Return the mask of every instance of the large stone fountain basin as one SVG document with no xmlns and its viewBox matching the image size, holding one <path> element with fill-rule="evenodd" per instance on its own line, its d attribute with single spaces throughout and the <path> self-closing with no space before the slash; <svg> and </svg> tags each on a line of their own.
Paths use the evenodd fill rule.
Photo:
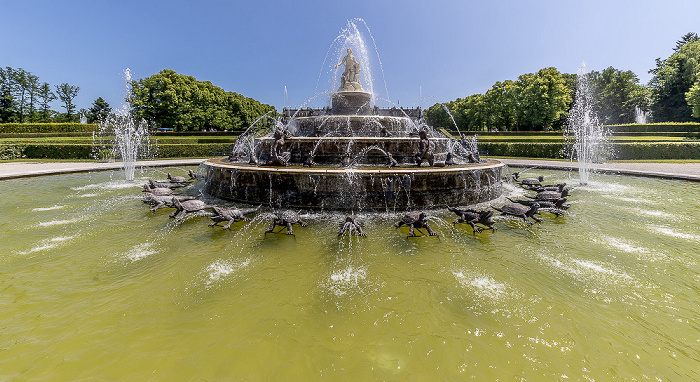
<svg viewBox="0 0 700 382">
<path fill-rule="evenodd" d="M 291 208 L 364 211 L 369 210 L 442 208 L 446 205 L 470 205 L 498 198 L 502 192 L 501 174 L 505 164 L 493 159 L 487 159 L 484 163 L 443 167 L 384 168 L 270 167 L 232 163 L 217 158 L 208 160 L 203 163 L 206 169 L 206 191 L 210 194 L 224 199 L 251 204 L 261 204 L 275 208 Z"/>
</svg>

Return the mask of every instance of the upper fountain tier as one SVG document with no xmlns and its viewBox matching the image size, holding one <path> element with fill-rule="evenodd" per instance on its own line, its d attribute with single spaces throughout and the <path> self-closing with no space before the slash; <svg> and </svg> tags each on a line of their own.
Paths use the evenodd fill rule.
<svg viewBox="0 0 700 382">
<path fill-rule="evenodd" d="M 360 81 L 360 77 L 361 67 L 360 63 L 354 56 L 351 48 L 347 48 L 347 55 L 334 67 L 337 68 L 341 65 L 345 64 L 345 69 L 341 76 L 341 84 L 337 92 L 333 93 L 331 97 L 332 101 L 331 113 L 337 115 L 367 115 L 371 113 L 370 105 L 372 97 L 371 93 L 364 90 Z"/>
</svg>

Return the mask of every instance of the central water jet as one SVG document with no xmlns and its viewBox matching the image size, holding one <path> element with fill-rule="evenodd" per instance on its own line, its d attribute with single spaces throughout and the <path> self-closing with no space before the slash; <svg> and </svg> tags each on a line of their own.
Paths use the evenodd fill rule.
<svg viewBox="0 0 700 382">
<path fill-rule="evenodd" d="M 455 139 L 427 125 L 420 108 L 408 109 L 397 107 L 381 108 L 374 103 L 373 84 L 365 40 L 352 20 L 336 41 L 339 58 L 329 66 L 341 83 L 333 82 L 334 91 L 329 92 L 330 107 L 288 109 L 267 128 L 262 126 L 270 117 L 262 118 L 260 126 L 250 128 L 238 138 L 228 158 L 211 159 L 205 162 L 207 192 L 221 198 L 253 204 L 265 204 L 274 208 L 294 208 L 340 210 L 404 210 L 414 208 L 441 208 L 445 205 L 468 205 L 495 199 L 502 193 L 501 173 L 505 164 L 492 159 L 480 160 L 475 140 Z M 344 70 L 338 78 L 338 68 L 342 65 Z"/>
</svg>

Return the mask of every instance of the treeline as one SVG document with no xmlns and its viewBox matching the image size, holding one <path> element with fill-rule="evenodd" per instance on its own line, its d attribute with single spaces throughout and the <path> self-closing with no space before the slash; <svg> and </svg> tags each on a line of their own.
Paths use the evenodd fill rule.
<svg viewBox="0 0 700 382">
<path fill-rule="evenodd" d="M 73 100 L 77 95 L 80 89 L 79 87 L 63 83 L 52 88 L 49 83 L 40 81 L 38 76 L 21 68 L 0 67 L 0 123 L 22 123 L 31 122 L 38 123 L 61 122 L 78 122 L 78 117 Z M 51 110 L 51 104 L 55 99 L 60 101 L 66 112 L 62 113 Z"/>
<path fill-rule="evenodd" d="M 198 81 L 193 77 L 179 74 L 172 70 L 166 69 L 154 75 L 131 82 L 132 92 L 130 103 L 136 116 L 145 120 L 154 128 L 171 128 L 176 131 L 221 130 L 239 130 L 247 128 L 263 115 L 267 114 L 272 117 L 276 116 L 276 111 L 274 107 L 244 96 L 234 92 L 227 92 L 208 81 Z M 269 124 L 270 119 L 266 119 L 261 123 Z"/>
<path fill-rule="evenodd" d="M 425 111 L 426 118 L 431 125 L 444 128 L 477 131 L 489 130 L 510 131 L 542 131 L 562 129 L 565 125 L 568 113 L 575 100 L 578 75 L 561 73 L 556 68 L 546 68 L 534 73 L 522 74 L 516 81 L 508 80 L 494 84 L 485 94 L 477 94 L 442 104 L 435 104 Z M 586 73 L 594 95 L 593 109 L 602 124 L 618 124 L 633 123 L 638 113 L 642 112 L 652 117 L 646 121 L 667 122 L 692 122 L 700 120 L 700 40 L 696 33 L 688 33 L 677 42 L 673 53 L 668 59 L 656 59 L 656 68 L 649 70 L 653 77 L 647 86 L 640 84 L 637 75 L 630 71 L 624 71 L 610 67 L 601 72 L 593 71 Z"/>
</svg>

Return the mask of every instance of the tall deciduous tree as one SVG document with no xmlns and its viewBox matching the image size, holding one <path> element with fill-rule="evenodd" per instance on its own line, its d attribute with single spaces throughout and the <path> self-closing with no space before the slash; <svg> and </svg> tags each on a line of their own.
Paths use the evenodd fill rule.
<svg viewBox="0 0 700 382">
<path fill-rule="evenodd" d="M 700 76 L 700 41 L 695 34 L 687 34 L 681 41 L 677 42 L 676 51 L 668 59 L 656 59 L 656 67 L 649 72 L 654 75 L 650 83 L 652 98 L 652 109 L 654 120 L 658 122 L 664 122 L 668 121 L 679 122 L 694 121 L 692 108 L 685 96 L 698 80 Z"/>
<path fill-rule="evenodd" d="M 688 103 L 692 109 L 692 116 L 696 118 L 700 119 L 700 80 L 695 82 L 695 83 L 686 94 L 686 99 Z"/>
<path fill-rule="evenodd" d="M 521 89 L 521 110 L 522 114 L 520 118 L 524 125 L 537 129 L 549 130 L 553 123 L 562 119 L 566 114 L 571 101 L 571 96 L 564 77 L 559 72 L 556 68 L 551 67 L 542 69 L 534 74 L 526 74 L 519 77 Z"/>
<path fill-rule="evenodd" d="M 257 118 L 269 112 L 274 111 L 274 107 L 267 105 L 233 92 L 227 92 L 207 81 L 198 81 L 193 77 L 179 74 L 172 70 L 165 69 L 157 74 L 132 82 L 132 94 L 129 100 L 137 116 L 146 120 L 153 126 L 159 127 L 172 128 L 178 131 L 210 129 L 222 130 L 239 129 L 247 127 L 253 123 Z"/>
<path fill-rule="evenodd" d="M 595 111 L 601 123 L 606 124 L 615 124 L 632 123 L 635 121 L 636 109 L 637 107 L 643 110 L 647 107 L 644 87 L 640 85 L 638 77 L 632 71 L 622 71 L 609 66 L 601 72 L 593 71 L 589 73 L 594 94 L 595 100 Z"/>
<path fill-rule="evenodd" d="M 63 103 L 62 107 L 66 109 L 66 114 L 65 121 L 69 122 L 74 120 L 75 111 L 76 105 L 73 104 L 73 100 L 77 95 L 80 89 L 78 86 L 73 86 L 66 83 L 61 84 L 56 86 L 56 94 L 59 100 Z"/>
</svg>

